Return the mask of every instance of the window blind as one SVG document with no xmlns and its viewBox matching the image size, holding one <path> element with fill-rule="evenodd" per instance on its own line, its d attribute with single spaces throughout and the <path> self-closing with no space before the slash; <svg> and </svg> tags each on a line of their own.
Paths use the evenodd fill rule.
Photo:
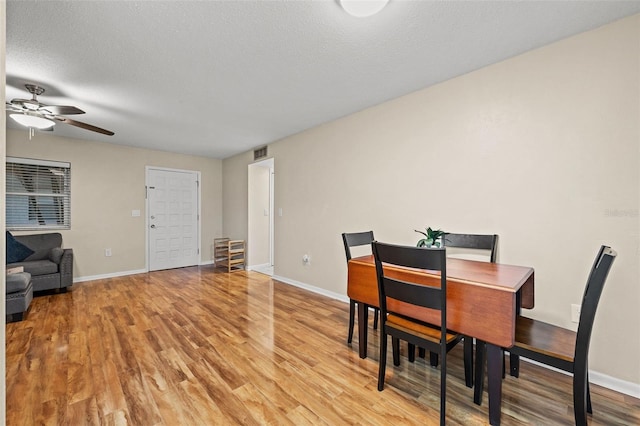
<svg viewBox="0 0 640 426">
<path fill-rule="evenodd" d="M 70 180 L 71 172 L 70 163 L 11 157 L 6 157 L 6 229 L 14 230 L 70 229 Z"/>
</svg>

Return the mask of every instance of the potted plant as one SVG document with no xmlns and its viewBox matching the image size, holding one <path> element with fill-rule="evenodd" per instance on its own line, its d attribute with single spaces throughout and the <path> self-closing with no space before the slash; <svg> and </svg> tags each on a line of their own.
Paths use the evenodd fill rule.
<svg viewBox="0 0 640 426">
<path fill-rule="evenodd" d="M 425 232 L 418 230 L 414 230 L 417 232 L 425 236 L 425 238 L 420 239 L 417 243 L 417 247 L 426 247 L 428 248 L 433 247 L 440 248 L 442 245 L 442 239 L 446 233 L 441 230 L 434 230 L 430 227 L 428 227 Z"/>
</svg>

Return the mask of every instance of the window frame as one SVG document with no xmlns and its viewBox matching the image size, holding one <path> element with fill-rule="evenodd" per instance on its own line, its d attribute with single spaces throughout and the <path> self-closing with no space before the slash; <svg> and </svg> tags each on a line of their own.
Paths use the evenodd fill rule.
<svg viewBox="0 0 640 426">
<path fill-rule="evenodd" d="M 5 198 L 6 230 L 14 231 L 71 230 L 71 163 L 56 161 L 6 156 L 5 173 Z M 16 172 L 24 173 L 21 179 Z M 31 191 L 27 188 L 28 183 L 32 185 Z"/>
</svg>

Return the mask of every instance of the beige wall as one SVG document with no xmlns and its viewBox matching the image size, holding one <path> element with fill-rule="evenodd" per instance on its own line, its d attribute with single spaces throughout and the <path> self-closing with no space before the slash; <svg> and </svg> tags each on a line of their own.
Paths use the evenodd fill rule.
<svg viewBox="0 0 640 426">
<path fill-rule="evenodd" d="M 265 212 L 269 213 L 269 190 L 270 168 L 259 165 L 248 168 L 248 230 L 247 253 L 247 267 L 269 264 L 269 237 L 270 215 L 265 215 Z"/>
<path fill-rule="evenodd" d="M 57 137 L 38 131 L 32 140 L 28 140 L 27 131 L 9 130 L 7 137 L 7 156 L 24 157 L 71 162 L 71 230 L 62 231 L 64 246 L 74 248 L 74 279 L 116 274 L 146 269 L 145 176 L 145 166 L 150 166 L 197 171 L 201 172 L 201 260 L 204 264 L 212 260 L 212 239 L 222 235 L 222 165 L 220 160 L 126 147 L 118 145 Z M 105 248 L 112 248 L 112 257 L 104 257 Z M 132 210 L 141 210 L 141 217 L 132 217 Z"/>
<path fill-rule="evenodd" d="M 611 245 L 619 254 L 602 297 L 592 341 L 590 368 L 611 380 L 640 389 L 640 309 L 639 177 L 640 161 L 640 14 L 565 40 L 309 130 L 268 146 L 278 165 L 275 181 L 276 209 L 283 208 L 283 217 L 276 216 L 275 275 L 345 296 L 346 292 L 346 268 L 340 233 L 373 229 L 378 240 L 414 245 L 419 236 L 414 229 L 430 226 L 461 233 L 499 233 L 499 262 L 530 266 L 536 270 L 536 308 L 526 314 L 569 328 L 576 328 L 570 320 L 570 304 L 580 303 L 589 268 L 601 243 Z M 243 214 L 246 195 L 246 166 L 251 160 L 249 153 L 223 160 L 225 234 L 246 235 L 246 220 L 229 219 L 228 213 Z M 304 267 L 300 259 L 306 252 L 312 257 L 311 265 Z"/>
<path fill-rule="evenodd" d="M 248 237 L 248 169 L 247 165 L 253 160 L 253 152 L 246 152 L 223 161 L 222 168 L 223 172 L 223 232 L 224 236 L 234 239 L 242 239 L 247 241 Z"/>
</svg>

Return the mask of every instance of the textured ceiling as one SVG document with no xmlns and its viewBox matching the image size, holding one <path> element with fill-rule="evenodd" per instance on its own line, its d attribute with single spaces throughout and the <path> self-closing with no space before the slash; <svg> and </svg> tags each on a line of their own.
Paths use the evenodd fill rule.
<svg viewBox="0 0 640 426">
<path fill-rule="evenodd" d="M 368 18 L 355 18 L 345 13 L 336 1 L 44 1 L 7 1 L 7 100 L 28 97 L 23 83 L 37 83 L 48 90 L 38 100 L 50 104 L 76 105 L 87 114 L 70 117 L 116 132 L 110 137 L 62 124 L 55 125 L 55 135 L 219 158 L 225 158 L 513 56 L 640 11 L 640 1 L 412 1 L 392 0 L 379 14 Z"/>
</svg>

